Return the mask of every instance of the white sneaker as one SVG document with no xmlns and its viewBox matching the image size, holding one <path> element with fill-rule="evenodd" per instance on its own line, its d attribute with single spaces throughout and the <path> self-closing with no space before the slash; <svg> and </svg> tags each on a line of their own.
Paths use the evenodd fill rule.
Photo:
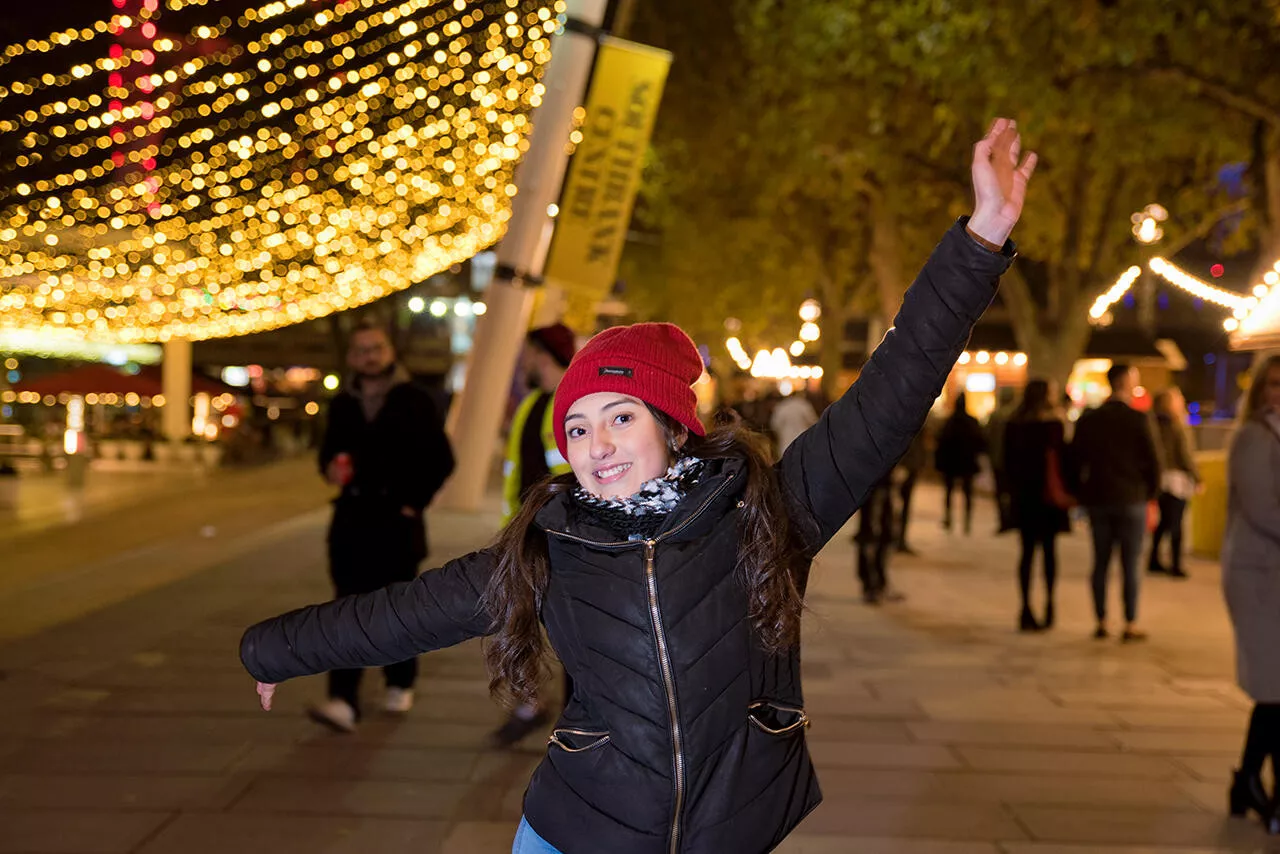
<svg viewBox="0 0 1280 854">
<path fill-rule="evenodd" d="M 384 710 L 389 713 L 398 714 L 407 713 L 412 708 L 414 700 L 414 693 L 412 689 L 408 689 L 388 686 L 384 700 Z"/>
<path fill-rule="evenodd" d="M 332 698 L 319 705 L 308 707 L 308 714 L 313 720 L 338 732 L 347 733 L 353 732 L 356 727 L 356 713 L 354 708 L 343 699 Z"/>
</svg>

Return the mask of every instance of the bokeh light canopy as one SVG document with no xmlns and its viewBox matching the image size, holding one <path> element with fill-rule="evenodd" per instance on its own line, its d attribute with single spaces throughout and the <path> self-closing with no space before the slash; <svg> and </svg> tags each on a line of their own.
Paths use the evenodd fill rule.
<svg viewBox="0 0 1280 854">
<path fill-rule="evenodd" d="M 382 297 L 462 261 L 499 239 L 510 215 L 513 169 L 525 149 L 561 4 L 558 0 L 281 0 L 253 5 L 201 0 L 102 0 L 109 18 L 5 48 L 0 68 L 0 327 L 63 329 L 128 342 L 207 338 L 248 333 L 325 315 Z"/>
</svg>

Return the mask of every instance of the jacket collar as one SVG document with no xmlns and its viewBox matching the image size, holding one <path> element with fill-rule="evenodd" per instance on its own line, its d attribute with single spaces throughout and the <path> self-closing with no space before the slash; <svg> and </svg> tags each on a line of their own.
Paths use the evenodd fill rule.
<svg viewBox="0 0 1280 854">
<path fill-rule="evenodd" d="M 745 488 L 746 462 L 740 458 L 707 459 L 707 474 L 676 506 L 654 536 L 655 540 L 678 540 L 693 536 L 699 526 L 690 523 L 717 516 L 728 501 L 735 501 Z M 534 524 L 550 534 L 563 536 L 598 546 L 623 547 L 637 545 L 642 541 L 627 541 L 616 533 L 583 517 L 581 513 L 573 512 L 572 500 L 566 492 L 553 497 L 535 516 Z"/>
</svg>

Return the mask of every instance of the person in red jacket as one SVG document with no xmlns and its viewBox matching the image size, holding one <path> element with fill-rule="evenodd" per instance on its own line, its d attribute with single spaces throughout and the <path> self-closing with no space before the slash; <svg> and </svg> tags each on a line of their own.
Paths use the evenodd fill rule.
<svg viewBox="0 0 1280 854">
<path fill-rule="evenodd" d="M 811 559 L 844 526 L 872 488 L 892 470 L 921 426 L 1014 255 L 1008 236 L 1018 218 L 1035 155 L 1020 162 L 1014 123 L 1000 119 L 974 150 L 975 212 L 947 231 L 904 300 L 896 322 L 852 387 L 790 445 L 775 465 L 763 439 L 730 422 L 707 433 L 698 417 L 694 389 L 704 367 L 693 341 L 672 324 L 645 323 L 609 329 L 592 339 L 575 355 L 556 392 L 553 426 L 572 472 L 539 484 L 493 546 L 455 560 L 409 584 L 285 614 L 252 626 L 241 641 L 241 657 L 268 709 L 279 681 L 337 665 L 371 664 L 485 635 L 492 690 L 520 702 L 535 695 L 544 671 L 547 639 L 576 685 L 528 787 L 513 850 L 517 854 L 612 852 L 628 854 L 760 854 L 776 847 L 822 799 L 805 740 L 807 721 L 800 680 L 800 618 Z"/>
</svg>

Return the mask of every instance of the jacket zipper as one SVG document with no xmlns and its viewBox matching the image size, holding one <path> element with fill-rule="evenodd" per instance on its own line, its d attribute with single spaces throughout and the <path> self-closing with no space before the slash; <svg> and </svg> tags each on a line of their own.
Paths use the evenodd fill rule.
<svg viewBox="0 0 1280 854">
<path fill-rule="evenodd" d="M 681 524 L 657 538 L 644 540 L 644 562 L 650 612 L 667 703 L 673 750 L 675 803 L 672 815 L 669 854 L 678 853 L 685 786 L 685 762 L 682 733 L 676 700 L 673 669 L 662 623 L 655 569 L 655 546 L 660 540 L 678 533 L 695 521 L 732 481 L 734 476 L 730 474 L 722 484 Z M 630 545 L 630 541 L 615 543 L 599 543 L 556 530 L 555 535 L 601 547 L 618 547 Z"/>
<path fill-rule="evenodd" d="M 651 616 L 666 696 L 671 729 L 674 760 L 674 779 L 675 799 L 670 838 L 670 853 L 677 854 L 685 783 L 685 763 L 683 749 L 683 741 L 675 695 L 674 679 L 658 601 L 656 576 L 654 566 L 655 540 L 647 540 L 645 544 L 645 569 Z"/>
<path fill-rule="evenodd" d="M 662 623 L 655 569 L 655 551 L 657 538 L 645 541 L 645 568 L 651 616 L 667 701 L 673 748 L 675 801 L 671 826 L 669 851 L 674 854 L 678 853 L 685 786 L 685 760 L 683 746 L 683 735 L 680 723 L 676 699 L 673 668 Z M 697 519 L 733 479 L 731 474 L 721 487 L 713 492 L 686 521 L 662 536 L 675 535 Z"/>
</svg>

